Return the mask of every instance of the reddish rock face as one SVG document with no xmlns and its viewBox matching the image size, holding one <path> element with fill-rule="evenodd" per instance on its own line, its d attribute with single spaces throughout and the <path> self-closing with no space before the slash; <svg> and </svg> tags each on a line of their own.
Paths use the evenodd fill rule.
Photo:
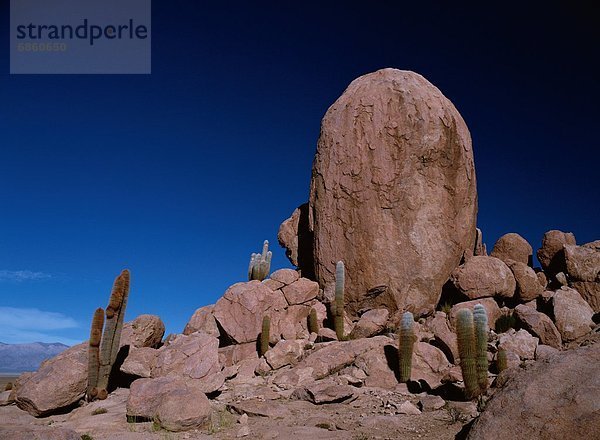
<svg viewBox="0 0 600 440">
<path fill-rule="evenodd" d="M 159 316 L 145 314 L 137 317 L 132 321 L 124 324 L 120 343 L 120 347 L 128 345 L 138 348 L 143 347 L 156 347 L 160 345 L 165 331 L 165 327 Z"/>
<path fill-rule="evenodd" d="M 507 263 L 511 270 L 516 280 L 516 295 L 520 302 L 525 302 L 532 301 L 542 294 L 544 288 L 535 272 L 532 268 L 521 262 L 517 262 L 512 260 L 508 260 Z"/>
<path fill-rule="evenodd" d="M 538 258 L 543 269 L 548 273 L 552 275 L 565 270 L 564 255 L 563 245 L 575 245 L 576 241 L 575 236 L 571 233 L 567 233 L 556 230 L 552 230 L 545 233 L 542 240 L 542 246 L 537 252 Z"/>
<path fill-rule="evenodd" d="M 498 258 L 485 256 L 476 256 L 471 258 L 452 272 L 451 279 L 458 290 L 469 298 L 474 299 L 485 297 L 498 296 L 508 298 L 512 297 L 515 293 L 516 283 L 514 275 L 506 264 Z M 536 277 L 536 284 L 538 284 Z"/>
<path fill-rule="evenodd" d="M 57 410 L 73 404 L 83 397 L 87 384 L 87 358 L 88 344 L 84 343 L 69 348 L 55 357 L 42 363 L 38 371 L 30 375 L 17 387 L 16 402 L 19 407 L 36 417 L 48 415 Z"/>
<path fill-rule="evenodd" d="M 353 314 L 362 308 L 386 307 L 391 310 L 406 309 L 418 315 L 433 311 L 439 299 L 442 287 L 466 250 L 474 248 L 477 205 L 476 183 L 470 134 L 464 121 L 452 103 L 433 85 L 416 73 L 391 69 L 385 69 L 357 78 L 329 109 L 323 119 L 312 174 L 309 207 L 309 227 L 314 235 L 313 249 L 315 276 L 322 287 L 333 282 L 336 262 L 343 259 L 346 267 L 346 309 Z M 381 295 L 366 294 L 376 288 Z"/>
<path fill-rule="evenodd" d="M 450 312 L 449 316 L 449 320 L 452 328 L 456 328 L 456 316 L 458 313 L 458 311 L 464 308 L 469 308 L 472 312 L 475 304 L 481 304 L 485 308 L 488 318 L 488 325 L 490 329 L 494 328 L 496 320 L 500 317 L 502 313 L 496 301 L 492 298 L 481 298 L 481 299 L 464 302 L 459 303 L 453 306 Z"/>
<path fill-rule="evenodd" d="M 539 342 L 539 338 L 534 337 L 527 331 L 523 329 L 516 331 L 513 329 L 509 329 L 509 331 L 502 334 L 499 337 L 498 349 L 507 351 L 516 355 L 522 360 L 534 359 L 536 348 Z"/>
<path fill-rule="evenodd" d="M 588 243 L 581 246 L 569 245 L 564 245 L 564 253 L 567 273 L 569 276 L 569 285 L 577 290 L 593 309 L 595 313 L 600 312 L 600 240 L 594 242 Z"/>
<path fill-rule="evenodd" d="M 214 306 L 213 315 L 228 336 L 236 343 L 244 343 L 256 341 L 261 331 L 263 316 L 267 315 L 271 316 L 280 313 L 287 307 L 287 303 L 281 291 L 273 291 L 259 281 L 254 280 L 244 283 L 237 283 L 230 287 Z"/>
<path fill-rule="evenodd" d="M 374 336 L 380 333 L 384 330 L 389 317 L 389 311 L 386 309 L 375 309 L 368 311 L 362 315 L 350 334 L 350 339 L 366 338 Z"/>
<path fill-rule="evenodd" d="M 600 426 L 600 415 L 597 390 L 600 385 L 600 376 L 597 371 L 600 360 L 600 344 L 593 345 L 563 352 L 552 357 L 544 362 L 538 362 L 524 370 L 519 369 L 505 372 L 511 375 L 504 388 L 497 391 L 489 401 L 481 415 L 475 422 L 467 438 L 473 440 L 495 440 L 500 438 L 573 439 L 598 438 L 598 426 Z"/>
<path fill-rule="evenodd" d="M 213 315 L 214 305 L 208 305 L 197 309 L 194 313 L 185 327 L 183 333 L 185 335 L 189 335 L 200 330 L 210 335 L 218 337 L 219 333 L 218 327 Z"/>
<path fill-rule="evenodd" d="M 177 377 L 162 377 L 154 379 L 140 379 L 133 382 L 131 388 L 127 403 L 127 415 L 152 419 L 158 422 L 161 427 L 170 431 L 182 431 L 192 429 L 201 429 L 206 427 L 210 421 L 211 409 L 210 403 L 203 391 L 194 381 L 187 381 Z"/>
<path fill-rule="evenodd" d="M 541 343 L 560 350 L 562 343 L 562 339 L 558 330 L 550 318 L 546 315 L 524 305 L 518 305 L 514 311 L 522 326 L 532 334 L 539 337 Z"/>
<path fill-rule="evenodd" d="M 506 263 L 510 260 L 520 262 L 527 265 L 531 263 L 531 260 L 533 251 L 531 245 L 522 237 L 518 234 L 514 233 L 508 233 L 499 238 L 490 254 L 492 256 L 500 259 Z"/>
<path fill-rule="evenodd" d="M 567 342 L 572 341 L 590 332 L 594 324 L 592 318 L 594 314 L 592 309 L 576 290 L 567 287 L 563 287 L 554 293 L 552 300 L 553 311 L 555 323 L 557 328 L 561 334 L 563 341 Z"/>
</svg>

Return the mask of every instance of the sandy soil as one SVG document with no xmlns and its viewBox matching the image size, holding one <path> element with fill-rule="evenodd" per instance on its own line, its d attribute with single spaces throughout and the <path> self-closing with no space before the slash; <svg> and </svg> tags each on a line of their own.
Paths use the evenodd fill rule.
<svg viewBox="0 0 600 440">
<path fill-rule="evenodd" d="M 234 439 L 238 438 L 259 439 L 348 439 L 352 440 L 385 439 L 453 440 L 470 419 L 467 413 L 473 409 L 471 404 L 449 402 L 443 409 L 415 415 L 397 414 L 397 406 L 407 400 L 417 403 L 419 396 L 401 394 L 373 388 L 360 388 L 355 399 L 350 402 L 318 405 L 304 401 L 281 398 L 269 400 L 270 395 L 268 388 L 245 398 L 240 398 L 226 392 L 213 401 L 213 417 L 210 425 L 206 430 L 175 433 L 163 430 L 153 423 L 126 423 L 125 406 L 129 390 L 120 388 L 106 400 L 87 404 L 67 414 L 36 419 L 13 405 L 0 408 L 0 426 L 11 426 L 33 425 L 72 428 L 80 434 L 88 434 L 95 440 L 121 439 L 125 440 L 152 439 Z M 240 413 L 245 413 L 249 416 L 246 423 Z"/>
</svg>

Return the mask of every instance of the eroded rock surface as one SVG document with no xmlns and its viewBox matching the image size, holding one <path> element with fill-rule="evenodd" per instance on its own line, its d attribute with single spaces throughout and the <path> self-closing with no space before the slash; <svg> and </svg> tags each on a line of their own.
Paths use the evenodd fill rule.
<svg viewBox="0 0 600 440">
<path fill-rule="evenodd" d="M 508 298 L 512 297 L 515 293 L 516 283 L 514 275 L 506 264 L 498 258 L 485 256 L 474 256 L 452 272 L 451 279 L 458 290 L 469 298 L 473 299 L 496 296 Z"/>
<path fill-rule="evenodd" d="M 506 263 L 511 260 L 527 265 L 531 264 L 531 260 L 533 251 L 531 246 L 523 237 L 516 233 L 508 233 L 499 238 L 495 244 L 490 256 L 498 258 Z"/>
<path fill-rule="evenodd" d="M 536 363 L 525 371 L 513 371 L 504 389 L 497 391 L 489 402 L 469 433 L 468 439 L 481 440 L 504 438 L 569 439 L 574 438 L 597 438 L 600 424 L 600 376 L 597 371 L 600 360 L 600 343 L 591 346 L 578 348 L 551 357 L 546 361 Z"/>
<path fill-rule="evenodd" d="M 552 300 L 554 319 L 557 328 L 561 334 L 563 341 L 567 342 L 572 341 L 590 332 L 594 324 L 592 318 L 594 314 L 592 309 L 576 290 L 567 287 L 563 287 L 554 293 Z"/>
<path fill-rule="evenodd" d="M 20 383 L 16 390 L 16 399 L 18 407 L 37 417 L 46 415 L 74 404 L 84 396 L 87 385 L 87 356 L 88 346 L 86 342 L 69 348 L 55 357 L 42 363 L 39 369 Z"/>
<path fill-rule="evenodd" d="M 417 73 L 393 69 L 385 69 L 357 78 L 329 109 L 323 119 L 312 174 L 309 208 L 309 225 L 314 233 L 315 277 L 322 287 L 334 282 L 335 262 L 342 259 L 346 265 L 347 307 L 352 315 L 361 309 L 385 306 L 390 310 L 407 309 L 419 315 L 433 311 L 439 299 L 442 287 L 466 250 L 474 248 L 477 205 L 476 183 L 470 134 L 464 121 L 452 103 L 434 86 Z M 379 294 L 368 294 L 376 288 Z"/>
</svg>

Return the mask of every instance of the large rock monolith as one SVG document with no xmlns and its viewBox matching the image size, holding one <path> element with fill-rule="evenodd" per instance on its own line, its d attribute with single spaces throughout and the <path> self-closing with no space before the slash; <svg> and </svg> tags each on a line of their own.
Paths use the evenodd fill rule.
<svg viewBox="0 0 600 440">
<path fill-rule="evenodd" d="M 471 138 L 464 120 L 451 102 L 434 86 L 415 72 L 384 69 L 363 76 L 353 81 L 339 99 L 330 107 L 323 118 L 316 156 L 313 165 L 308 213 L 308 226 L 312 232 L 315 279 L 325 288 L 333 282 L 336 262 L 343 259 L 346 269 L 346 297 L 347 311 L 353 314 L 364 308 L 386 307 L 391 310 L 406 309 L 418 315 L 433 311 L 439 299 L 442 287 L 466 250 L 472 253 L 476 236 L 477 193 Z M 309 268 L 300 268 L 304 274 L 310 272 Z"/>
</svg>

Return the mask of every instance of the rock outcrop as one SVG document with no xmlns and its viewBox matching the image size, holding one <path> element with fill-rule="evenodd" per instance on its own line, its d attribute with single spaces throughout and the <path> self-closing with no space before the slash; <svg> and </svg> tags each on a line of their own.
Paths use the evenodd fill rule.
<svg viewBox="0 0 600 440">
<path fill-rule="evenodd" d="M 213 315 L 214 305 L 209 305 L 197 309 L 192 316 L 186 325 L 183 332 L 184 335 L 189 335 L 198 331 L 202 331 L 210 335 L 218 337 L 219 335 L 219 330 L 215 319 Z"/>
<path fill-rule="evenodd" d="M 589 305 L 576 290 L 567 287 L 563 287 L 554 293 L 552 300 L 554 319 L 557 328 L 561 334 L 563 341 L 567 342 L 572 341 L 588 333 L 594 325 L 592 318 L 594 313 Z"/>
<path fill-rule="evenodd" d="M 439 299 L 442 287 L 466 250 L 473 250 L 476 236 L 475 223 L 477 208 L 476 184 L 470 135 L 465 123 L 453 104 L 435 87 L 420 75 L 406 71 L 385 69 L 357 78 L 329 109 L 323 119 L 312 175 L 309 205 L 309 227 L 312 233 L 315 278 L 323 288 L 333 282 L 336 261 L 343 260 L 346 268 L 347 309 L 352 316 L 362 309 L 385 307 L 392 312 L 397 309 L 407 309 L 418 315 L 432 312 Z"/>
<path fill-rule="evenodd" d="M 220 335 L 230 343 L 239 344 L 248 343 L 256 341 L 261 331 L 263 316 L 269 316 L 271 321 L 270 340 L 273 345 L 282 338 L 287 339 L 295 339 L 307 334 L 307 320 L 311 307 L 319 308 L 316 298 L 319 293 L 318 284 L 305 278 L 298 278 L 296 271 L 289 270 L 286 278 L 285 271 L 275 278 L 263 282 L 253 281 L 233 284 L 215 304 L 212 314 L 224 333 Z M 277 284 L 273 285 L 270 281 Z"/>
<path fill-rule="evenodd" d="M 380 334 L 384 330 L 389 317 L 389 311 L 386 309 L 374 309 L 368 311 L 361 316 L 350 334 L 350 339 L 367 338 Z"/>
<path fill-rule="evenodd" d="M 32 415 L 38 417 L 47 415 L 66 408 L 74 404 L 84 396 L 87 385 L 87 360 L 88 346 L 86 342 L 70 348 L 53 358 L 42 363 L 38 371 L 28 376 L 18 387 L 16 393 L 16 401 L 18 406 Z"/>
<path fill-rule="evenodd" d="M 560 333 L 550 318 L 545 314 L 525 305 L 518 305 L 514 310 L 514 314 L 519 321 L 520 325 L 532 334 L 540 339 L 540 343 L 559 349 L 562 347 L 562 339 Z"/>
<path fill-rule="evenodd" d="M 523 237 L 516 233 L 508 233 L 499 238 L 495 244 L 490 256 L 498 258 L 506 263 L 510 260 L 522 263 L 526 265 L 531 265 L 531 262 L 533 251 L 531 246 Z"/>
<path fill-rule="evenodd" d="M 569 278 L 569 285 L 578 291 L 596 313 L 600 312 L 600 240 L 579 246 L 571 245 L 564 245 L 564 251 L 566 271 Z"/>
<path fill-rule="evenodd" d="M 515 294 L 516 283 L 514 275 L 506 264 L 501 260 L 497 258 L 489 256 L 474 256 L 452 272 L 451 279 L 458 290 L 470 299 L 497 296 L 506 298 L 510 298 Z"/>
<path fill-rule="evenodd" d="M 575 236 L 571 233 L 567 233 L 557 230 L 552 230 L 545 233 L 542 240 L 542 246 L 537 252 L 538 259 L 543 269 L 550 275 L 554 275 L 565 270 L 564 257 L 564 245 L 575 245 L 576 241 Z"/>
<path fill-rule="evenodd" d="M 535 358 L 535 354 L 539 339 L 533 336 L 527 331 L 523 329 L 516 331 L 513 329 L 508 329 L 510 330 L 500 335 L 498 344 L 498 348 L 514 354 L 518 356 L 522 360 L 531 360 Z"/>
<path fill-rule="evenodd" d="M 212 410 L 209 400 L 195 381 L 187 381 L 174 377 L 163 377 L 154 379 L 139 379 L 133 382 L 127 403 L 127 416 L 130 417 L 154 420 L 163 428 L 170 431 L 179 431 L 204 428 L 208 426 Z"/>
<path fill-rule="evenodd" d="M 521 302 L 527 302 L 535 299 L 542 294 L 544 288 L 534 270 L 530 267 L 523 263 L 512 260 L 507 260 L 507 264 L 512 272 L 516 282 L 516 297 Z"/>
<path fill-rule="evenodd" d="M 600 401 L 598 397 L 600 390 L 600 376 L 597 371 L 600 360 L 600 344 L 595 344 L 550 357 L 547 361 L 538 362 L 526 371 L 506 371 L 509 377 L 504 380 L 506 387 L 496 392 L 470 431 L 467 439 L 482 440 L 505 438 L 567 439 L 580 438 L 598 438 L 598 426 L 600 426 Z"/>
<path fill-rule="evenodd" d="M 122 333 L 120 345 L 123 346 L 127 345 L 138 348 L 143 347 L 153 347 L 157 348 L 161 343 L 165 331 L 165 327 L 160 317 L 155 315 L 144 314 L 138 316 L 132 321 L 124 325 Z"/>
</svg>

